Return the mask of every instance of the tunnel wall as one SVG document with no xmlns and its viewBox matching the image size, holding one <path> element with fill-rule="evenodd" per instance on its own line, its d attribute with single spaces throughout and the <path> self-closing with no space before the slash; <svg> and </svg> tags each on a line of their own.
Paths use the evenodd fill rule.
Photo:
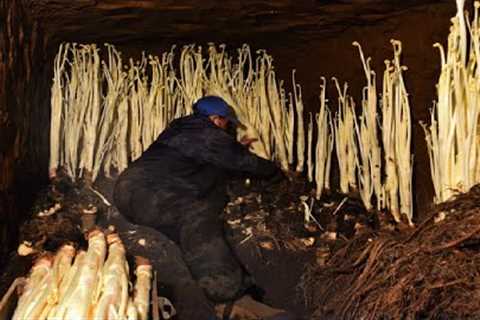
<svg viewBox="0 0 480 320">
<path fill-rule="evenodd" d="M 37 23 L 30 20 L 19 0 L 0 0 L 0 258 L 0 269 L 7 261 L 7 253 L 16 246 L 19 226 L 32 202 L 33 196 L 46 176 L 46 165 L 48 145 L 48 134 L 49 68 L 46 62 L 45 45 L 45 40 Z"/>
</svg>

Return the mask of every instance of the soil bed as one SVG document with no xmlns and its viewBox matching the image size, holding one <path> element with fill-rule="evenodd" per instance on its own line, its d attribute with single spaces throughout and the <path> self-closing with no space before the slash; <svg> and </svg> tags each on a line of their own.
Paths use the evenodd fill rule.
<svg viewBox="0 0 480 320">
<path fill-rule="evenodd" d="M 353 235 L 355 222 L 360 220 L 367 221 L 367 216 L 359 214 L 354 215 L 354 211 L 363 212 L 359 203 L 340 196 L 330 196 L 328 202 L 322 204 L 312 199 L 312 188 L 300 178 L 296 178 L 291 181 L 286 180 L 276 185 L 266 185 L 253 181 L 248 185 L 242 180 L 233 182 L 229 190 L 231 201 L 227 206 L 224 214 L 227 238 L 236 254 L 264 291 L 262 295 L 264 301 L 273 306 L 289 310 L 308 319 L 308 315 L 303 292 L 299 286 L 305 266 L 316 263 L 318 252 L 325 261 L 332 250 Z M 81 181 L 74 183 L 65 178 L 59 178 L 40 194 L 31 212 L 31 218 L 21 227 L 21 243 L 30 244 L 35 253 L 22 258 L 16 253 L 12 255 L 9 266 L 1 279 L 2 294 L 16 276 L 25 275 L 35 257 L 46 251 L 55 251 L 66 242 L 72 243 L 79 248 L 85 248 L 86 244 L 84 237 L 86 212 L 96 208 L 98 217 L 112 211 L 95 191 L 103 195 L 107 201 L 111 201 L 111 193 L 114 180 L 105 178 L 98 181 L 93 187 Z M 314 216 L 308 224 L 303 223 L 306 205 L 310 207 Z M 127 253 L 136 248 L 129 248 L 127 243 Z M 336 210 L 335 216 L 330 215 Z M 334 232 L 338 229 L 338 236 Z"/>
<path fill-rule="evenodd" d="M 480 290 L 480 186 L 476 186 L 469 193 L 461 195 L 449 202 L 436 207 L 429 212 L 429 218 L 416 228 L 399 233 L 383 229 L 378 233 L 368 232 L 362 233 L 346 243 L 344 247 L 337 251 L 325 266 L 312 264 L 304 279 L 304 285 L 308 299 L 313 311 L 312 319 L 336 318 L 341 319 L 414 319 L 420 318 L 439 319 L 455 318 L 476 319 L 480 317 L 480 300 L 478 299 Z"/>
<path fill-rule="evenodd" d="M 455 200 L 432 209 L 427 220 L 416 228 L 407 228 L 393 224 L 388 216 L 382 213 L 366 213 L 359 200 L 339 194 L 327 194 L 319 201 L 315 201 L 313 188 L 301 178 L 295 178 L 273 185 L 267 185 L 253 181 L 248 184 L 244 180 L 232 182 L 229 192 L 231 200 L 224 213 L 226 236 L 234 251 L 263 290 L 263 299 L 267 304 L 288 310 L 306 319 L 338 318 L 343 319 L 366 318 L 386 318 L 449 317 L 478 318 L 480 307 L 477 297 L 480 289 L 480 207 L 480 187 L 474 187 L 470 193 L 460 196 Z M 40 194 L 31 212 L 32 218 L 21 229 L 22 242 L 30 243 L 34 253 L 24 257 L 13 254 L 6 270 L 0 278 L 0 295 L 16 276 L 27 274 L 33 260 L 46 250 L 54 251 L 68 241 L 78 247 L 85 248 L 84 232 L 88 226 L 85 213 L 96 207 L 98 217 L 112 213 L 113 207 L 109 207 L 99 194 L 111 201 L 112 179 L 101 179 L 93 186 L 83 182 L 72 183 L 61 177 Z M 179 254 L 177 250 L 166 248 L 167 254 Z M 311 213 L 309 222 L 305 223 L 306 210 Z M 444 212 L 446 216 L 442 221 L 434 222 Z M 139 250 L 127 245 L 127 253 Z M 148 254 L 148 245 L 141 249 Z M 161 293 L 168 298 L 168 289 Z M 161 274 L 169 270 L 156 270 Z"/>
</svg>

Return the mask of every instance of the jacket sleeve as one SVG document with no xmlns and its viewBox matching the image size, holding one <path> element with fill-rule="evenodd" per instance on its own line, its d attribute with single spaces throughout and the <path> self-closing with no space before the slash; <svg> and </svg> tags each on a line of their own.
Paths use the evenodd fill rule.
<svg viewBox="0 0 480 320">
<path fill-rule="evenodd" d="M 205 135 L 202 143 L 195 146 L 191 149 L 196 159 L 206 163 L 210 163 L 216 166 L 227 170 L 250 174 L 254 176 L 267 178 L 276 174 L 279 170 L 273 162 L 259 157 L 252 153 L 244 146 L 235 140 L 235 138 L 222 131 L 214 130 Z"/>
</svg>

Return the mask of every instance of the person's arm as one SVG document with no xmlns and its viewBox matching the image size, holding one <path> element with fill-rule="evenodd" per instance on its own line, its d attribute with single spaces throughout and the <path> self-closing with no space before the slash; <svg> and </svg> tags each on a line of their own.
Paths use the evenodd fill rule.
<svg viewBox="0 0 480 320">
<path fill-rule="evenodd" d="M 213 164 L 219 167 L 232 171 L 240 172 L 259 177 L 265 177 L 267 178 L 276 175 L 280 170 L 273 162 L 257 156 L 249 151 L 247 147 L 236 141 L 235 138 L 222 131 L 212 130 L 205 135 L 202 145 L 193 146 L 193 152 L 196 153 L 196 158 L 202 161 Z"/>
</svg>

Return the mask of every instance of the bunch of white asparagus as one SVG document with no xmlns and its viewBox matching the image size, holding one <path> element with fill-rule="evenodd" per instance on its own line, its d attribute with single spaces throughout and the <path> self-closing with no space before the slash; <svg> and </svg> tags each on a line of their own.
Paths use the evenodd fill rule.
<svg viewBox="0 0 480 320">
<path fill-rule="evenodd" d="M 394 57 L 392 61 L 385 60 L 386 67 L 383 80 L 382 113 L 382 136 L 385 164 L 385 180 L 383 186 L 384 194 L 382 207 L 388 208 L 397 222 L 401 220 L 400 215 L 403 214 L 411 225 L 413 216 L 412 205 L 412 187 L 413 157 L 411 154 L 411 124 L 410 107 L 402 73 L 406 68 L 402 66 L 400 60 L 402 50 L 400 41 L 391 40 L 394 52 Z"/>
<path fill-rule="evenodd" d="M 380 102 L 380 110 L 378 110 L 378 97 L 375 74 L 370 65 L 370 58 L 365 59 L 362 49 L 358 43 L 353 43 L 359 50 L 360 56 L 367 79 L 367 86 L 363 88 L 360 119 L 356 117 L 354 100 L 347 92 L 347 83 L 341 88 L 337 79 L 333 78 L 339 95 L 338 102 L 339 108 L 335 121 L 335 143 L 340 175 L 340 188 L 342 192 L 347 193 L 358 190 L 362 200 L 367 210 L 373 209 L 372 199 L 375 194 L 376 209 L 387 208 L 399 223 L 401 214 L 405 215 L 409 223 L 412 224 L 412 174 L 413 162 L 411 152 L 411 131 L 410 108 L 402 74 L 405 69 L 400 63 L 401 49 L 401 42 L 392 40 L 394 52 L 394 57 L 392 61 L 386 61 L 386 68 L 384 72 L 382 98 Z M 382 126 L 381 130 L 383 146 L 384 167 L 381 162 L 382 150 L 378 135 L 378 117 L 382 118 Z"/>
<path fill-rule="evenodd" d="M 144 259 L 137 259 L 136 282 L 133 295 L 129 291 L 129 269 L 125 254 L 125 249 L 117 234 L 111 234 L 106 237 L 101 231 L 96 230 L 89 233 L 88 250 L 75 253 L 74 247 L 70 245 L 63 246 L 54 256 L 45 256 L 37 260 L 31 271 L 19 300 L 13 316 L 13 320 L 30 319 L 70 319 L 126 319 L 130 320 L 137 319 L 144 320 L 149 318 L 150 293 L 152 274 L 152 266 Z"/>
<path fill-rule="evenodd" d="M 201 51 L 193 46 L 185 47 L 181 55 L 180 68 L 182 90 L 185 94 L 185 103 L 189 106 L 203 95 L 218 95 L 225 99 L 234 109 L 240 121 L 245 126 L 239 129 L 239 138 L 245 135 L 258 139 L 251 146 L 253 152 L 267 159 L 276 159 L 285 170 L 294 162 L 294 129 L 297 128 L 299 146 L 297 146 L 297 171 L 303 171 L 304 156 L 303 107 L 300 87 L 296 83 L 293 75 L 294 95 L 288 98 L 281 82 L 277 81 L 273 65 L 273 59 L 263 50 L 258 50 L 255 63 L 250 49 L 246 44 L 238 50 L 237 62 L 226 53 L 224 44 L 217 47 L 211 44 L 208 49 L 208 60 L 204 65 Z"/>
<path fill-rule="evenodd" d="M 97 130 L 100 118 L 101 94 L 100 60 L 98 54 L 98 50 L 95 45 L 87 46 L 70 45 L 61 45 L 55 61 L 55 69 L 51 97 L 52 101 L 51 136 L 50 142 L 51 146 L 50 173 L 54 174 L 59 162 L 64 165 L 70 176 L 82 175 L 85 169 L 90 171 L 93 167 Z M 83 150 L 80 154 L 78 149 Z"/>
<path fill-rule="evenodd" d="M 356 141 L 355 126 L 356 120 L 354 99 L 347 93 L 348 89 L 347 83 L 344 83 L 343 89 L 340 88 L 340 84 L 336 78 L 333 78 L 338 94 L 338 102 L 339 108 L 336 114 L 335 121 L 335 141 L 336 153 L 339 167 L 340 177 L 340 189 L 342 193 L 346 194 L 357 191 L 358 187 L 357 182 L 358 155 L 358 149 Z"/>
<path fill-rule="evenodd" d="M 441 72 L 437 86 L 438 99 L 431 113 L 431 123 L 428 127 L 423 123 L 430 159 L 430 165 L 435 194 L 434 202 L 438 203 L 446 201 L 458 192 L 466 192 L 474 185 L 480 183 L 480 147 L 478 133 L 480 103 L 480 35 L 479 2 L 475 2 L 475 13 L 471 22 L 465 19 L 464 6 L 464 0 L 457 0 L 457 14 L 452 20 L 446 54 L 442 45 L 437 43 L 434 46 L 439 48 L 441 61 Z"/>
<path fill-rule="evenodd" d="M 107 177 L 112 169 L 120 172 L 143 152 L 173 119 L 191 113 L 193 103 L 202 96 L 212 94 L 221 96 L 234 108 L 244 127 L 239 130 L 239 138 L 245 135 L 259 140 L 250 147 L 260 156 L 278 161 L 284 170 L 295 163 L 297 171 L 303 171 L 305 162 L 309 180 L 317 183 L 316 197 L 320 198 L 324 190 L 330 188 L 330 171 L 334 132 L 336 137 L 335 145 L 340 169 L 340 189 L 346 193 L 358 190 L 367 209 L 373 209 L 372 196 L 377 200 L 377 209 L 386 206 L 390 208 L 398 221 L 398 206 L 393 193 L 400 193 L 401 211 L 411 218 L 411 193 L 410 180 L 411 174 L 410 151 L 410 131 L 407 98 L 388 98 L 387 95 L 406 94 L 402 79 L 399 58 L 400 52 L 395 52 L 395 57 L 384 78 L 384 129 L 383 139 L 386 159 L 395 159 L 395 176 L 390 161 L 386 161 L 386 190 L 381 184 L 381 150 L 377 128 L 378 102 L 375 75 L 370 66 L 370 58 L 365 59 L 359 44 L 353 43 L 358 46 L 367 81 L 363 92 L 361 120 L 355 118 L 354 101 L 347 93 L 347 86 L 342 91 L 336 79 L 340 107 L 334 125 L 326 104 L 325 79 L 322 80 L 319 113 L 310 116 L 305 135 L 303 116 L 302 88 L 295 82 L 295 70 L 292 75 L 293 93 L 286 93 L 282 82 L 277 81 L 272 57 L 260 49 L 254 58 L 247 44 L 238 50 L 237 61 L 227 54 L 225 46 L 209 45 L 207 60 L 200 47 L 186 45 L 181 52 L 179 68 L 174 68 L 174 49 L 160 58 L 143 55 L 139 62 L 130 61 L 126 65 L 113 46 L 107 45 L 107 60 L 102 62 L 95 46 L 62 45 L 55 60 L 55 74 L 52 93 L 51 155 L 50 170 L 53 177 L 59 166 L 65 167 L 72 178 L 80 177 L 88 171 L 94 181 L 102 167 Z M 394 146 L 403 149 L 392 152 Z M 402 143 L 391 139 L 404 139 Z"/>
<path fill-rule="evenodd" d="M 102 168 L 108 177 L 112 168 L 120 172 L 124 170 L 130 161 L 135 159 L 148 147 L 171 120 L 187 113 L 177 79 L 173 71 L 173 52 L 164 54 L 161 59 L 151 56 L 147 57 L 143 56 L 137 63 L 131 60 L 126 65 L 122 60 L 121 55 L 112 45 L 107 45 L 107 61 L 100 60 L 98 49 L 93 45 L 65 44 L 60 46 L 55 62 L 51 103 L 50 176 L 55 176 L 58 167 L 63 167 L 73 179 L 81 177 L 88 171 L 94 181 Z"/>
<path fill-rule="evenodd" d="M 360 195 L 367 210 L 371 210 L 373 207 L 371 200 L 374 193 L 377 200 L 377 209 L 381 208 L 382 198 L 381 169 L 381 150 L 378 135 L 377 124 L 378 120 L 376 80 L 376 73 L 371 69 L 369 56 L 366 60 L 359 43 L 355 42 L 352 44 L 358 48 L 366 77 L 367 84 L 364 88 L 362 94 L 362 112 L 359 121 L 354 117 L 355 130 L 358 142 L 358 148 L 360 156 L 358 163 L 358 183 Z"/>
<path fill-rule="evenodd" d="M 209 46 L 206 60 L 200 47 L 184 46 L 180 56 L 180 65 L 175 68 L 173 49 L 160 58 L 143 55 L 140 61 L 123 61 L 120 53 L 111 45 L 106 45 L 107 51 L 105 62 L 99 56 L 99 51 L 95 45 L 62 44 L 59 49 L 55 62 L 52 90 L 52 100 L 50 173 L 53 178 L 59 167 L 64 167 L 73 179 L 89 174 L 94 181 L 101 170 L 108 176 L 113 169 L 119 172 L 125 169 L 129 162 L 137 158 L 155 140 L 158 135 L 173 119 L 191 113 L 193 103 L 202 96 L 212 94 L 221 96 L 234 108 L 243 126 L 239 131 L 239 135 L 258 139 L 251 145 L 252 151 L 263 157 L 277 160 L 285 170 L 295 162 L 298 172 L 304 169 L 305 140 L 302 94 L 293 74 L 293 94 L 285 92 L 282 82 L 277 81 L 271 57 L 261 49 L 254 58 L 247 44 L 239 49 L 236 62 L 226 53 L 225 46 Z M 294 140 L 298 144 L 294 150 Z"/>
<path fill-rule="evenodd" d="M 314 115 L 310 114 L 307 135 L 307 172 L 309 181 L 315 181 L 316 185 L 316 198 L 320 199 L 324 191 L 330 189 L 330 179 L 331 157 L 333 148 L 334 132 L 332 118 L 329 109 L 327 108 L 326 89 L 326 79 L 322 77 L 321 79 L 322 83 L 320 87 L 320 111 Z M 314 142 L 314 133 L 316 130 L 316 142 Z"/>
</svg>

